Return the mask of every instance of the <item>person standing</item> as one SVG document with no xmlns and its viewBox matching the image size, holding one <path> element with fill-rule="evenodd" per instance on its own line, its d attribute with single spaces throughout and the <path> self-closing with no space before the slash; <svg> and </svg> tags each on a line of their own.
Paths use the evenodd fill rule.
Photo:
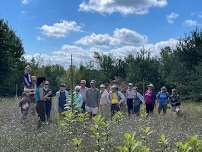
<svg viewBox="0 0 202 152">
<path fill-rule="evenodd" d="M 82 107 L 84 113 L 86 111 L 85 107 L 86 101 L 86 93 L 88 89 L 86 86 L 86 80 L 81 80 L 80 83 L 80 93 L 82 97 L 83 102 Z"/>
<path fill-rule="evenodd" d="M 155 104 L 155 98 L 156 98 L 155 94 L 153 90 L 154 88 L 153 84 L 150 84 L 146 87 L 148 88 L 144 95 L 144 100 L 145 102 L 147 115 L 150 115 L 148 114 L 153 113 Z"/>
<path fill-rule="evenodd" d="M 79 111 L 81 111 L 83 103 L 83 99 L 80 93 L 80 86 L 76 86 L 75 88 L 74 95 L 74 102 L 75 108 Z"/>
<path fill-rule="evenodd" d="M 169 99 L 169 93 L 167 92 L 167 88 L 164 86 L 162 87 L 160 93 L 159 91 L 157 95 L 156 96 L 158 104 L 159 102 L 158 111 L 159 115 L 163 109 L 163 114 L 165 115 L 167 110 L 167 106 Z"/>
<path fill-rule="evenodd" d="M 101 115 L 107 118 L 108 115 L 107 115 L 109 112 L 109 106 L 110 102 L 108 98 L 109 93 L 108 92 L 106 89 L 104 84 L 101 84 L 100 87 L 100 107 L 99 105 Z"/>
<path fill-rule="evenodd" d="M 51 122 L 50 121 L 50 117 L 52 105 L 52 91 L 49 87 L 49 81 L 46 80 L 44 85 L 43 92 L 44 90 L 45 100 L 45 114 L 47 123 Z"/>
<path fill-rule="evenodd" d="M 93 80 L 90 82 L 91 88 L 88 89 L 86 93 L 86 103 L 85 108 L 88 113 L 92 116 L 95 116 L 97 114 L 99 106 L 100 93 L 98 89 L 96 87 L 96 82 L 97 81 Z"/>
<path fill-rule="evenodd" d="M 115 114 L 116 112 L 120 111 L 120 105 L 126 101 L 124 100 L 126 100 L 124 95 L 122 94 L 117 85 L 112 85 L 112 87 L 108 97 L 110 101 L 111 107 L 111 119 Z"/>
<path fill-rule="evenodd" d="M 61 83 L 60 86 L 60 90 L 56 92 L 56 96 L 58 107 L 59 118 L 60 120 L 63 116 L 62 112 L 63 113 L 65 109 L 65 104 L 67 104 L 69 100 L 69 93 L 66 89 L 66 85 L 63 83 Z"/>
<path fill-rule="evenodd" d="M 36 85 L 37 77 L 36 76 L 32 76 L 31 78 L 32 80 L 32 84 L 31 89 L 32 89 L 29 94 L 30 100 L 30 110 L 32 115 L 35 115 L 36 111 L 35 106 L 35 98 L 34 97 Z"/>
<path fill-rule="evenodd" d="M 43 85 L 45 81 L 45 78 L 43 77 L 38 77 L 37 79 L 35 91 L 35 95 L 36 109 L 39 119 L 38 127 L 40 127 L 42 123 L 45 123 L 45 98 L 43 89 Z"/>
<path fill-rule="evenodd" d="M 172 107 L 172 111 L 178 114 L 179 114 L 180 110 L 181 103 L 179 94 L 177 93 L 177 89 L 172 89 L 172 93 L 170 97 L 169 96 L 171 107 Z"/>
<path fill-rule="evenodd" d="M 31 68 L 28 64 L 25 68 L 23 78 L 24 86 L 24 90 L 25 92 L 30 91 L 27 89 L 31 89 L 32 85 L 31 72 Z"/>
<path fill-rule="evenodd" d="M 140 112 L 140 108 L 142 103 L 144 103 L 144 97 L 138 92 L 138 88 L 137 87 L 133 87 L 134 93 L 134 112 L 136 116 L 139 116 Z"/>
<path fill-rule="evenodd" d="M 128 84 L 128 89 L 126 91 L 127 107 L 128 109 L 128 115 L 130 116 L 134 111 L 134 103 L 133 105 L 135 93 L 133 89 L 131 88 L 133 88 L 133 84 L 131 83 Z"/>
</svg>

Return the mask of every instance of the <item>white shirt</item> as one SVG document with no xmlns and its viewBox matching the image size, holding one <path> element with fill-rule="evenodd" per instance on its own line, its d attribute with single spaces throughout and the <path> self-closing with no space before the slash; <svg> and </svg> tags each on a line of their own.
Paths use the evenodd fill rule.
<svg viewBox="0 0 202 152">
<path fill-rule="evenodd" d="M 108 98 L 109 93 L 108 93 L 106 89 L 105 89 L 103 93 L 101 91 L 100 94 L 101 94 L 100 99 L 100 105 L 105 105 L 110 103 L 109 99 Z"/>
</svg>

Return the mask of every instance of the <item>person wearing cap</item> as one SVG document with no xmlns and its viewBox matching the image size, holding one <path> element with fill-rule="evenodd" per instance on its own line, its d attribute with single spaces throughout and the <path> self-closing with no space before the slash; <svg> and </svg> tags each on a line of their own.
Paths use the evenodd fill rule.
<svg viewBox="0 0 202 152">
<path fill-rule="evenodd" d="M 66 85 L 63 83 L 61 83 L 60 86 L 60 90 L 56 92 L 56 97 L 58 108 L 59 118 L 61 119 L 63 116 L 62 112 L 63 113 L 65 109 L 65 103 L 66 105 L 69 100 L 69 94 L 67 90 L 66 89 Z"/>
<path fill-rule="evenodd" d="M 85 112 L 85 108 L 86 98 L 86 93 L 88 89 L 86 86 L 86 80 L 81 80 L 80 83 L 80 93 L 82 97 L 83 102 L 82 106 L 83 112 Z"/>
<path fill-rule="evenodd" d="M 50 121 L 50 117 L 52 105 L 52 91 L 49 87 L 49 81 L 46 80 L 44 86 L 43 91 L 44 89 L 45 101 L 45 114 L 47 123 L 51 122 Z"/>
<path fill-rule="evenodd" d="M 148 86 L 147 84 L 147 90 L 144 95 L 144 99 L 146 107 L 146 110 L 147 114 L 153 113 L 155 104 L 155 100 L 156 98 L 155 94 L 153 90 L 154 88 L 153 84 L 149 84 Z"/>
<path fill-rule="evenodd" d="M 120 111 L 120 105 L 123 103 L 125 103 L 125 99 L 126 100 L 124 95 L 119 90 L 117 85 L 112 85 L 111 90 L 109 93 L 109 96 L 108 96 L 111 106 L 111 118 L 113 117 L 116 112 Z"/>
<path fill-rule="evenodd" d="M 43 85 L 45 81 L 45 78 L 43 77 L 38 77 L 36 82 L 35 95 L 34 94 L 36 105 L 36 109 L 39 119 L 38 127 L 42 126 L 40 125 L 44 123 L 45 123 L 45 98 L 43 89 Z"/>
<path fill-rule="evenodd" d="M 108 98 L 109 93 L 107 91 L 104 84 L 101 84 L 100 87 L 100 107 L 99 105 L 100 111 L 102 115 L 103 116 L 107 118 L 107 114 L 109 113 L 109 104 L 110 102 Z"/>
<path fill-rule="evenodd" d="M 98 89 L 96 87 L 96 82 L 97 81 L 93 80 L 90 82 L 91 88 L 88 89 L 86 93 L 86 103 L 85 108 L 88 113 L 92 116 L 95 116 L 97 114 L 99 106 L 100 93 Z"/>
<path fill-rule="evenodd" d="M 169 102 L 169 92 L 168 94 L 167 89 L 164 85 L 161 89 L 160 93 L 159 91 L 158 94 L 156 96 L 157 101 L 159 105 L 158 108 L 158 113 L 160 114 L 162 110 L 164 115 L 165 113 L 166 115 L 168 100 Z"/>
<path fill-rule="evenodd" d="M 134 95 L 134 101 L 133 99 L 134 103 L 133 106 L 134 104 L 134 109 L 133 109 L 136 116 L 139 116 L 141 104 L 144 103 L 144 98 L 141 94 L 141 93 L 138 92 L 138 88 L 137 87 L 133 87 Z"/>
<path fill-rule="evenodd" d="M 75 89 L 73 96 L 74 98 L 74 104 L 76 109 L 80 111 L 81 111 L 83 103 L 83 99 L 80 93 L 80 86 L 76 86 Z"/>
<path fill-rule="evenodd" d="M 129 117 L 134 111 L 134 107 L 133 104 L 135 93 L 133 89 L 131 88 L 133 88 L 133 84 L 131 83 L 128 84 L 128 89 L 126 91 L 126 97 L 127 103 L 128 113 Z"/>
</svg>

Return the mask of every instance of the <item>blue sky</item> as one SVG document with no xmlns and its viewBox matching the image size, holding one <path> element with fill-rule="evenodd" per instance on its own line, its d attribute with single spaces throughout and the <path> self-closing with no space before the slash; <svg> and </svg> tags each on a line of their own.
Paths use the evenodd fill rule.
<svg viewBox="0 0 202 152">
<path fill-rule="evenodd" d="M 202 0 L 172 0 L 1 0 L 0 11 L 0 18 L 5 19 L 21 38 L 25 49 L 27 58 L 40 56 L 42 58 L 47 62 L 52 64 L 57 63 L 65 65 L 69 63 L 69 55 L 72 53 L 75 58 L 76 63 L 84 62 L 92 58 L 92 52 L 97 51 L 107 53 L 111 53 L 116 56 L 123 56 L 129 53 L 134 54 L 143 46 L 151 50 L 151 54 L 158 55 L 161 47 L 168 46 L 175 47 L 177 40 L 197 27 L 201 27 L 202 23 Z"/>
</svg>

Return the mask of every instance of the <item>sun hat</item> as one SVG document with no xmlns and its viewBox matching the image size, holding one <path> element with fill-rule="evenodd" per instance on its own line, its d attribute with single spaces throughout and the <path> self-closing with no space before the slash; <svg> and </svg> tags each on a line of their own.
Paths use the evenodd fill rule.
<svg viewBox="0 0 202 152">
<path fill-rule="evenodd" d="M 149 87 L 155 88 L 154 87 L 154 85 L 153 84 L 149 84 L 149 85 L 146 86 Z"/>
<path fill-rule="evenodd" d="M 100 88 L 105 88 L 105 86 L 106 85 L 102 84 L 101 83 Z"/>
<path fill-rule="evenodd" d="M 160 89 L 164 90 L 168 89 L 164 86 Z"/>
<path fill-rule="evenodd" d="M 133 86 L 133 84 L 132 83 L 128 83 L 128 86 Z"/>
<path fill-rule="evenodd" d="M 97 82 L 95 80 L 91 80 L 90 84 L 93 84 Z"/>
</svg>

